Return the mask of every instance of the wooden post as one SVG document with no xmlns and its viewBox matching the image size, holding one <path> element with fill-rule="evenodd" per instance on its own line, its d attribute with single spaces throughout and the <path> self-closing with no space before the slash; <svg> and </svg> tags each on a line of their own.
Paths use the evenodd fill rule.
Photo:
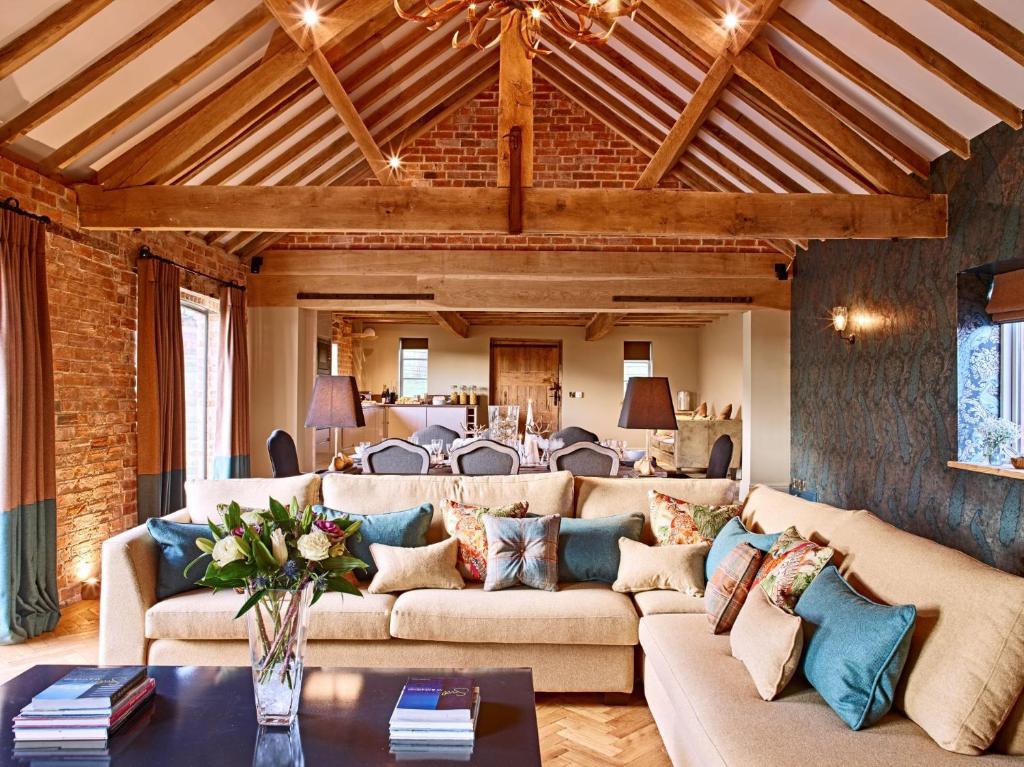
<svg viewBox="0 0 1024 767">
<path fill-rule="evenodd" d="M 523 230 L 522 168 L 522 130 L 520 126 L 513 126 L 508 136 L 510 163 L 508 215 L 509 219 L 509 234 L 521 234 Z"/>
</svg>

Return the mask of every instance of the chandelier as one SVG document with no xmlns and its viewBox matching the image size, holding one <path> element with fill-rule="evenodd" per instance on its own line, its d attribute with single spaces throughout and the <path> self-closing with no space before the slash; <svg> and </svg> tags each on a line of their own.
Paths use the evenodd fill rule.
<svg viewBox="0 0 1024 767">
<path fill-rule="evenodd" d="M 416 13 L 407 13 L 402 9 L 400 0 L 395 0 L 395 8 L 401 18 L 426 24 L 432 32 L 453 18 L 465 13 L 465 24 L 453 35 L 452 46 L 458 49 L 472 46 L 481 49 L 490 48 L 500 41 L 500 24 L 490 24 L 508 15 L 518 13 L 518 31 L 530 56 L 550 53 L 540 48 L 541 26 L 545 21 L 560 34 L 570 40 L 572 45 L 579 43 L 594 45 L 604 44 L 612 34 L 616 21 L 622 16 L 635 14 L 643 0 L 423 0 L 424 9 Z M 605 27 L 604 31 L 595 30 L 596 23 Z"/>
</svg>

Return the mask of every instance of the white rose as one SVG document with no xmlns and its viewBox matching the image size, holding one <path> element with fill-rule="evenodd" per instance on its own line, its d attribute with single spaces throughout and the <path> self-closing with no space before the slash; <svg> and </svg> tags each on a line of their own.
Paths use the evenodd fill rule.
<svg viewBox="0 0 1024 767">
<path fill-rule="evenodd" d="M 239 548 L 233 535 L 229 535 L 222 538 L 216 542 L 213 548 L 212 555 L 214 560 L 219 567 L 223 567 L 233 561 L 239 560 L 244 558 L 244 554 Z"/>
<path fill-rule="evenodd" d="M 262 526 L 263 520 L 260 514 L 254 511 L 248 511 L 241 514 L 241 519 L 243 522 L 251 527 L 258 526 Z"/>
<path fill-rule="evenodd" d="M 324 532 L 318 529 L 311 530 L 311 532 L 300 537 L 297 542 L 298 551 L 302 557 L 310 561 L 319 561 L 325 559 L 329 556 L 330 540 Z"/>
<path fill-rule="evenodd" d="M 279 566 L 283 566 L 288 558 L 288 554 L 285 535 L 281 529 L 275 529 L 271 534 L 271 546 L 272 554 Z"/>
</svg>

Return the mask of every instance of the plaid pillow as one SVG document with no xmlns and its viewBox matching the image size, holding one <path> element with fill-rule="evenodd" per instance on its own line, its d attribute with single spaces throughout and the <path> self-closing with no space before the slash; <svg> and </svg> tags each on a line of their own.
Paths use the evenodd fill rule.
<svg viewBox="0 0 1024 767">
<path fill-rule="evenodd" d="M 488 541 L 483 519 L 487 516 L 521 518 L 525 516 L 528 510 L 528 503 L 524 501 L 497 507 L 485 507 L 466 504 L 446 498 L 442 503 L 442 518 L 447 535 L 458 539 L 458 550 L 457 567 L 464 579 L 470 582 L 484 582 L 486 578 L 488 554 Z"/>
<path fill-rule="evenodd" d="M 720 505 L 696 504 L 652 490 L 648 494 L 652 528 L 658 545 L 711 543 L 728 521 L 740 515 L 740 504 Z"/>
<path fill-rule="evenodd" d="M 730 630 L 746 598 L 765 554 L 746 542 L 734 547 L 725 557 L 707 585 L 705 593 L 705 609 L 714 634 L 722 634 Z"/>
<path fill-rule="evenodd" d="M 488 542 L 488 562 L 484 589 L 488 591 L 498 590 L 521 584 L 532 588 L 553 591 L 557 590 L 558 564 L 557 557 L 560 516 L 554 515 L 522 519 L 485 516 L 484 521 Z"/>
<path fill-rule="evenodd" d="M 754 581 L 754 586 L 760 585 L 768 597 L 774 604 L 790 613 L 794 612 L 797 601 L 811 583 L 832 558 L 834 551 L 831 547 L 823 547 L 801 537 L 796 528 L 791 526 L 783 532 L 764 558 Z"/>
</svg>

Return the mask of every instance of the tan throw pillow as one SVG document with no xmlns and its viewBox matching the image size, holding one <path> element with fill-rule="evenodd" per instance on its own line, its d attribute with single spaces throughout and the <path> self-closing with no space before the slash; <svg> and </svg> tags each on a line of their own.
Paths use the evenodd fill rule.
<svg viewBox="0 0 1024 767">
<path fill-rule="evenodd" d="M 377 567 L 377 572 L 367 589 L 369 593 L 377 594 L 425 588 L 448 589 L 463 589 L 464 581 L 456 568 L 458 541 L 454 537 L 438 543 L 420 547 L 400 547 L 374 543 L 370 545 L 371 555 Z"/>
<path fill-rule="evenodd" d="M 696 596 L 702 596 L 705 583 L 704 560 L 710 547 L 706 544 L 682 545 L 654 547 L 623 537 L 619 541 L 620 561 L 617 577 L 612 586 L 613 590 L 623 593 L 632 593 L 660 589 L 670 589 Z"/>
<path fill-rule="evenodd" d="M 802 620 L 774 605 L 760 589 L 754 589 L 744 603 L 733 625 L 730 637 L 732 655 L 744 663 L 762 699 L 769 701 L 777 697 L 792 679 L 799 664 L 803 648 Z"/>
</svg>

